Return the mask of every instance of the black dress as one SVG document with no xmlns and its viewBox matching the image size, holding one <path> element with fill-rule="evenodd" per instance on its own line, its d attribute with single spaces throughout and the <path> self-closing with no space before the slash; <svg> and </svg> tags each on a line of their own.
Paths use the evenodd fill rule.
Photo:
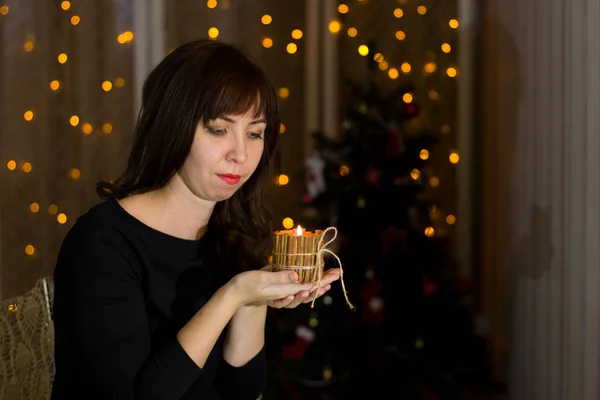
<svg viewBox="0 0 600 400">
<path fill-rule="evenodd" d="M 202 369 L 193 362 L 176 339 L 176 334 L 203 305 L 223 282 L 210 259 L 210 252 L 204 239 L 199 241 L 179 239 L 150 228 L 126 212 L 116 200 L 108 200 L 93 207 L 78 220 L 66 236 L 60 250 L 54 274 L 55 285 L 54 308 L 56 373 L 51 400 L 74 399 L 198 400 L 257 399 L 264 387 L 267 376 L 265 348 L 244 366 L 235 368 L 222 358 L 223 332 Z"/>
</svg>

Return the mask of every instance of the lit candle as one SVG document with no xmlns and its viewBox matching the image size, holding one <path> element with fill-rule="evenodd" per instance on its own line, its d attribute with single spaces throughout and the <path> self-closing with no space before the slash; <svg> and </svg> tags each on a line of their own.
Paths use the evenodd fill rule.
<svg viewBox="0 0 600 400">
<path fill-rule="evenodd" d="M 319 252 L 319 244 L 323 233 L 322 229 L 315 232 L 308 231 L 299 224 L 295 229 L 276 231 L 273 236 L 274 244 L 273 242 L 274 251 L 273 266 L 275 270 L 287 269 L 296 271 L 298 273 L 299 281 L 304 283 L 309 282 L 314 283 L 319 281 L 322 275 L 323 269 L 322 255 Z"/>
<path fill-rule="evenodd" d="M 340 278 L 346 302 L 351 309 L 354 309 L 348 298 L 343 280 L 342 264 L 338 256 L 333 252 L 325 247 L 329 244 L 334 241 L 337 236 L 337 229 L 334 227 L 330 227 L 324 230 L 308 231 L 299 224 L 296 229 L 282 230 L 278 230 L 273 233 L 273 252 L 272 265 L 273 271 L 290 270 L 297 272 L 299 283 L 312 283 L 317 285 L 311 305 L 313 307 L 319 291 L 324 271 L 324 255 L 328 254 L 336 259 L 340 268 Z M 324 241 L 325 234 L 330 231 L 335 234 L 329 241 Z"/>
</svg>

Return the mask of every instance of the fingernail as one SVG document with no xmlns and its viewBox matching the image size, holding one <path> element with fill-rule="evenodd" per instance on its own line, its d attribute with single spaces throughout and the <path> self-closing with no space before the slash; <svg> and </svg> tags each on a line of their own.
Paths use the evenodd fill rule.
<svg viewBox="0 0 600 400">
<path fill-rule="evenodd" d="M 293 272 L 288 274 L 289 280 L 293 282 L 296 282 L 298 278 L 297 279 L 297 274 Z"/>
</svg>

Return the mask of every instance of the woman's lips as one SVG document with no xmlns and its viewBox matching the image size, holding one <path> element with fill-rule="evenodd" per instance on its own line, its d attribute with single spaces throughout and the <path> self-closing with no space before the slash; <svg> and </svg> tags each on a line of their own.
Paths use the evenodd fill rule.
<svg viewBox="0 0 600 400">
<path fill-rule="evenodd" d="M 217 174 L 218 177 L 226 183 L 230 185 L 234 185 L 240 182 L 241 177 L 240 175 L 230 174 Z"/>
</svg>

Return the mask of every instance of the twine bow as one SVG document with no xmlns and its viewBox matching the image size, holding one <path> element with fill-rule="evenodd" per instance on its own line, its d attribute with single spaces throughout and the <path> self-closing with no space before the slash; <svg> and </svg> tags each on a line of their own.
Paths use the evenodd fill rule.
<svg viewBox="0 0 600 400">
<path fill-rule="evenodd" d="M 324 266 L 324 257 L 327 253 L 335 258 L 340 268 L 340 280 L 346 302 L 350 309 L 356 309 L 349 301 L 343 278 L 343 267 L 340 258 L 332 251 L 326 248 L 330 244 L 336 239 L 338 231 L 335 227 L 328 227 L 323 232 L 317 246 L 317 253 L 299 253 L 293 255 L 300 256 L 317 256 L 318 264 L 315 266 L 302 266 L 296 265 L 286 266 L 276 265 L 276 267 L 283 269 L 309 269 L 320 268 Z M 322 273 L 320 273 L 317 285 L 317 289 L 311 303 L 311 308 L 314 308 L 314 304 L 321 286 Z M 331 239 L 324 243 L 323 244 L 325 236 L 328 231 L 333 231 L 334 235 Z"/>
</svg>

